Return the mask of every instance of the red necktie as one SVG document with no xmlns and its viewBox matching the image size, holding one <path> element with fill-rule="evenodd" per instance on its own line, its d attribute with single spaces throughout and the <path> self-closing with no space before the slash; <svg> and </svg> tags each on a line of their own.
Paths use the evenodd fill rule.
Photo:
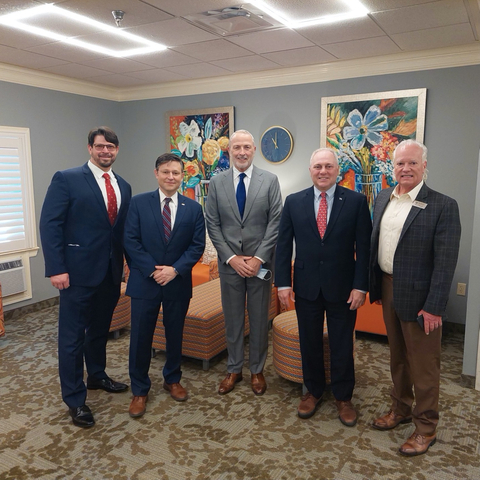
<svg viewBox="0 0 480 480">
<path fill-rule="evenodd" d="M 327 207 L 326 194 L 325 192 L 321 192 L 321 198 L 318 211 L 317 218 L 317 226 L 321 237 L 323 238 L 327 227 Z"/>
<path fill-rule="evenodd" d="M 169 205 L 170 200 L 171 202 L 171 198 L 167 197 L 165 199 L 165 203 L 162 214 L 163 220 L 164 235 L 167 243 L 169 242 L 171 231 L 171 211 Z"/>
<path fill-rule="evenodd" d="M 111 225 L 113 225 L 115 221 L 117 214 L 117 200 L 115 192 L 110 180 L 110 177 L 108 173 L 104 173 L 102 176 L 105 180 L 106 191 L 107 195 L 107 209 L 108 215 Z"/>
</svg>

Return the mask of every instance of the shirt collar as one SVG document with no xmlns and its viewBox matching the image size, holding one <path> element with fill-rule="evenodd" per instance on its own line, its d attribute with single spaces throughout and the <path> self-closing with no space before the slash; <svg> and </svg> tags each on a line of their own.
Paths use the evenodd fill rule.
<svg viewBox="0 0 480 480">
<path fill-rule="evenodd" d="M 236 179 L 240 174 L 241 173 L 245 173 L 248 178 L 250 179 L 252 175 L 253 169 L 253 162 L 248 168 L 248 169 L 243 172 L 241 172 L 234 166 L 233 165 L 234 179 Z"/>
<path fill-rule="evenodd" d="M 330 189 L 326 191 L 326 197 L 327 199 L 333 197 L 336 188 L 336 184 L 334 184 Z M 316 186 L 314 186 L 314 190 L 315 198 L 319 199 L 321 192 Z"/>
<path fill-rule="evenodd" d="M 169 198 L 171 198 L 171 202 L 176 205 L 178 204 L 178 192 L 176 192 Z M 160 200 L 162 203 L 167 196 L 162 192 L 160 188 L 158 189 L 160 197 Z"/>
<path fill-rule="evenodd" d="M 100 168 L 92 162 L 89 159 L 88 164 L 88 166 L 96 178 L 102 178 L 102 177 L 104 173 L 108 173 L 111 177 L 115 178 L 113 173 L 111 169 L 107 171 L 105 171 Z"/>
<path fill-rule="evenodd" d="M 415 200 L 420 190 L 424 184 L 424 183 L 423 179 L 418 185 L 411 190 L 405 194 L 401 195 L 398 194 L 398 184 L 391 193 L 390 200 L 395 197 L 397 199 L 404 195 L 408 195 L 411 199 L 412 203 Z"/>
</svg>

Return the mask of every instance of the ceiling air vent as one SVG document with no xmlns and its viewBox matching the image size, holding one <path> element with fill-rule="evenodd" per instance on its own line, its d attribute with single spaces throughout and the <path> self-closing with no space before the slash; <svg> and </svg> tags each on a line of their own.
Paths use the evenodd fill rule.
<svg viewBox="0 0 480 480">
<path fill-rule="evenodd" d="M 282 24 L 252 5 L 248 4 L 216 10 L 211 10 L 201 13 L 183 17 L 193 24 L 210 32 L 224 36 L 236 35 L 280 27 L 284 27 Z"/>
</svg>

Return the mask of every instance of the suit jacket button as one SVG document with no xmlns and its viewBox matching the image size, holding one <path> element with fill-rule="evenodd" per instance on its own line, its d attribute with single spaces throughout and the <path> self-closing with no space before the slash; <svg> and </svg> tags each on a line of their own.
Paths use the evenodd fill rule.
<svg viewBox="0 0 480 480">
<path fill-rule="evenodd" d="M 320 265 L 323 265 L 324 262 L 322 261 L 320 261 Z"/>
<path fill-rule="evenodd" d="M 324 245 L 324 243 L 321 243 L 322 248 Z"/>
</svg>

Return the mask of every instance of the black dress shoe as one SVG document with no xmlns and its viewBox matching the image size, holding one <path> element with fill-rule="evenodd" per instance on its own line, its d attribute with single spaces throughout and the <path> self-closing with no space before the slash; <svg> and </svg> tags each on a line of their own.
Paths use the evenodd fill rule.
<svg viewBox="0 0 480 480">
<path fill-rule="evenodd" d="M 72 418 L 74 425 L 79 426 L 77 427 L 87 428 L 91 427 L 95 425 L 95 421 L 92 413 L 90 409 L 87 405 L 83 405 L 75 408 L 69 408 L 69 413 Z"/>
<path fill-rule="evenodd" d="M 123 383 L 117 382 L 108 377 L 100 380 L 94 379 L 87 379 L 87 388 L 91 390 L 95 390 L 100 389 L 104 390 L 110 393 L 118 393 L 123 392 L 128 390 L 128 385 Z"/>
</svg>

